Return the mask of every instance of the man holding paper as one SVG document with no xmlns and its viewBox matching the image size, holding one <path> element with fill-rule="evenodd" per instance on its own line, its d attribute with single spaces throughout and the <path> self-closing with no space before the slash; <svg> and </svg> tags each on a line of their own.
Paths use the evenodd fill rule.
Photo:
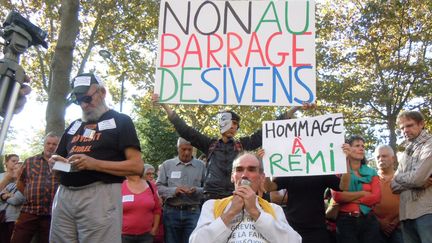
<svg viewBox="0 0 432 243">
<path fill-rule="evenodd" d="M 76 76 L 72 83 L 72 101 L 80 106 L 82 110 L 82 118 L 75 121 L 68 127 L 62 137 L 55 155 L 50 160 L 56 163 L 53 168 L 61 168 L 60 175 L 60 185 L 53 202 L 52 225 L 50 236 L 50 242 L 106 242 L 121 243 L 122 208 L 121 195 L 121 184 L 126 175 L 141 175 L 143 171 L 143 163 L 141 159 L 140 144 L 134 126 L 130 117 L 109 109 L 105 102 L 106 90 L 102 81 L 94 74 L 87 73 Z M 59 162 L 71 164 L 71 171 L 65 166 L 57 166 Z"/>
</svg>

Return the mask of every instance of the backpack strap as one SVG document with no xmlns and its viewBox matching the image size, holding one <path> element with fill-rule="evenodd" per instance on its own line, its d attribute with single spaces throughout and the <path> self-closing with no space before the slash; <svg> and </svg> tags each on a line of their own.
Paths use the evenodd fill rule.
<svg viewBox="0 0 432 243">
<path fill-rule="evenodd" d="M 207 154 L 207 161 L 210 161 L 210 159 L 213 154 L 213 153 L 215 150 L 219 141 L 218 139 L 213 139 L 213 140 L 209 146 Z"/>
<path fill-rule="evenodd" d="M 206 167 L 206 171 L 205 176 L 203 182 L 206 183 L 208 177 L 210 172 L 210 167 L 212 163 L 211 161 L 211 157 L 216 148 L 219 141 L 218 139 L 213 139 L 213 140 L 210 145 L 207 153 L 207 157 L 206 162 L 207 160 Z"/>
<path fill-rule="evenodd" d="M 153 196 L 155 194 L 154 190 L 151 184 L 147 179 L 146 181 L 147 183 L 152 192 Z"/>
</svg>

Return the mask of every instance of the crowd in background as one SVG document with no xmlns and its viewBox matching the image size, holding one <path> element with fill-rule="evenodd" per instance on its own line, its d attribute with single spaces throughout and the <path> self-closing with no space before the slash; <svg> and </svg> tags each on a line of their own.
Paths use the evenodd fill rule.
<svg viewBox="0 0 432 243">
<path fill-rule="evenodd" d="M 49 133 L 45 138 L 43 152 L 20 163 L 17 154 L 6 155 L 4 161 L 5 173 L 0 174 L 1 207 L 0 242 L 25 243 L 34 240 L 41 242 L 58 242 L 65 232 L 76 238 L 68 242 L 91 242 L 99 237 L 113 237 L 121 231 L 121 241 L 125 243 L 142 242 L 199 242 L 205 237 L 215 236 L 209 242 L 235 242 L 235 237 L 240 237 L 239 229 L 253 222 L 253 231 L 258 242 L 279 242 L 284 237 L 289 237 L 291 241 L 308 243 L 325 242 L 355 243 L 359 242 L 432 243 L 432 137 L 424 128 L 424 120 L 420 112 L 402 112 L 398 119 L 398 124 L 406 139 L 405 150 L 398 160 L 392 148 L 386 145 L 378 146 L 375 151 L 376 170 L 366 162 L 364 137 L 350 136 L 343 147 L 347 160 L 348 173 L 341 175 L 286 177 L 264 179 L 260 158 L 266 151 L 260 150 L 255 156 L 244 152 L 260 148 L 262 139 L 260 130 L 249 137 L 234 138 L 240 126 L 240 116 L 229 110 L 218 115 L 221 138 L 209 138 L 189 126 L 166 104 L 161 104 L 180 136 L 177 142 L 177 156 L 161 163 L 157 171 L 151 166 L 146 164 L 138 175 L 137 169 L 117 173 L 118 169 L 103 161 L 97 163 L 88 156 L 75 153 L 72 157 L 75 168 L 80 174 L 63 173 L 53 170 L 53 164 L 61 160 L 71 163 L 66 157 L 80 139 L 84 142 L 99 142 L 93 127 L 82 121 L 71 124 L 62 137 Z M 98 101 L 93 95 L 105 96 L 103 86 L 90 74 L 87 86 L 82 91 L 77 84 L 74 91 L 85 95 L 76 98 L 84 112 L 86 106 Z M 138 150 L 129 151 L 129 147 L 139 148 L 136 142 L 130 143 L 125 137 L 118 146 L 124 149 L 126 156 L 119 159 L 128 162 Z M 118 129 L 120 123 L 109 119 L 98 123 L 98 130 Z M 120 223 L 111 224 L 112 218 L 104 218 L 118 209 L 115 205 L 121 203 Z M 193 146 L 205 154 L 205 162 L 193 157 Z M 96 200 L 94 205 L 82 210 L 72 203 L 77 200 L 83 205 Z M 104 198 L 114 199 L 114 204 L 100 205 Z M 276 119 L 289 119 L 297 108 Z M 100 218 L 102 225 L 93 224 L 93 218 Z M 96 120 L 110 111 L 102 109 Z M 84 211 L 97 209 L 90 217 Z M 97 228 L 111 225 L 102 232 Z M 81 128 L 84 135 L 74 135 Z M 96 179 L 88 181 L 86 176 Z M 115 184 L 122 185 L 114 189 Z"/>
</svg>

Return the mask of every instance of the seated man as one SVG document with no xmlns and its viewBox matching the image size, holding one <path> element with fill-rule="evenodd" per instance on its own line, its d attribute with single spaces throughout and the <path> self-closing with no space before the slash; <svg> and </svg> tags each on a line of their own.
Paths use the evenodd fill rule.
<svg viewBox="0 0 432 243">
<path fill-rule="evenodd" d="M 207 242 L 241 242 L 250 240 L 254 242 L 269 242 L 273 243 L 284 242 L 300 243 L 301 239 L 300 235 L 292 229 L 285 218 L 282 208 L 275 204 L 270 203 L 256 195 L 262 182 L 265 178 L 260 160 L 254 154 L 248 153 L 242 153 L 234 160 L 231 179 L 235 185 L 235 190 L 232 196 L 217 200 L 209 200 L 204 203 L 201 214 L 196 227 L 190 237 L 190 243 Z"/>
</svg>

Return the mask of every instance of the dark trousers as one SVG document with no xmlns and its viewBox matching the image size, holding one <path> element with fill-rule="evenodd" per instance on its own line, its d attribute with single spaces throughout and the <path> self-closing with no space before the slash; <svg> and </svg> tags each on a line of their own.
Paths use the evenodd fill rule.
<svg viewBox="0 0 432 243">
<path fill-rule="evenodd" d="M 146 234 L 136 235 L 122 235 L 122 243 L 153 243 L 154 236 L 149 233 L 144 233 Z"/>
<path fill-rule="evenodd" d="M 392 235 L 387 235 L 382 231 L 380 230 L 381 239 L 380 240 L 381 243 L 401 243 L 405 242 L 403 240 L 402 233 L 400 228 L 396 228 L 391 234 Z"/>
<path fill-rule="evenodd" d="M 294 227 L 294 231 L 295 230 L 301 235 L 302 239 L 302 243 L 318 243 L 316 242 L 323 243 L 329 243 L 329 235 L 326 229 L 325 228 L 319 229 L 321 228 L 311 229 L 299 229 Z"/>
<path fill-rule="evenodd" d="M 0 243 L 10 243 L 11 238 L 13 231 L 15 223 L 16 222 L 5 222 L 0 224 Z"/>
<path fill-rule="evenodd" d="M 47 215 L 40 216 L 23 212 L 22 211 L 16 223 L 12 236 L 11 243 L 31 243 L 33 236 L 37 233 L 39 233 L 39 243 L 49 243 L 49 235 L 51 216 Z"/>
<path fill-rule="evenodd" d="M 367 243 L 378 242 L 380 237 L 379 227 L 379 223 L 374 215 L 370 213 L 367 215 L 362 215 L 358 217 L 354 217 L 346 215 L 339 215 L 336 223 L 337 227 L 336 231 L 338 243 Z"/>
</svg>

